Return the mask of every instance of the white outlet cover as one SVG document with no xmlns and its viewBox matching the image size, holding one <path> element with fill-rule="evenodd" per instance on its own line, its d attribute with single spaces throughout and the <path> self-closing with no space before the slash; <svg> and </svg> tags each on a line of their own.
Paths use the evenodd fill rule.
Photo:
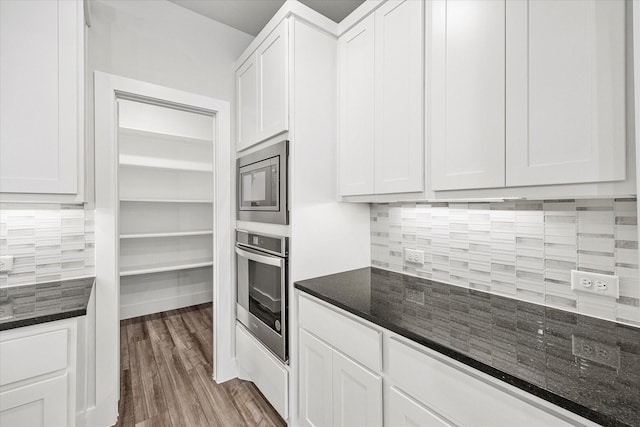
<svg viewBox="0 0 640 427">
<path fill-rule="evenodd" d="M 416 264 L 424 265 L 424 252 L 420 250 L 412 249 L 405 249 L 405 261 L 410 262 Z"/>
<path fill-rule="evenodd" d="M 0 273 L 8 272 L 12 271 L 14 258 L 13 256 L 0 256 Z"/>
<path fill-rule="evenodd" d="M 597 273 L 583 271 L 571 270 L 571 288 L 573 291 L 587 293 L 594 295 L 599 295 L 610 298 L 619 298 L 619 280 L 618 276 L 601 274 Z M 606 284 L 604 288 L 594 285 L 598 282 L 602 282 Z M 583 283 L 588 281 L 583 279 L 588 279 L 589 286 L 584 285 Z"/>
</svg>

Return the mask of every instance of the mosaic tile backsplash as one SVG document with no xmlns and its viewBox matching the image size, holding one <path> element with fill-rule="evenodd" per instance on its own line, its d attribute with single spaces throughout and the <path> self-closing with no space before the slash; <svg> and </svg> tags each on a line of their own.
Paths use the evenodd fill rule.
<svg viewBox="0 0 640 427">
<path fill-rule="evenodd" d="M 371 205 L 371 253 L 373 266 L 448 283 L 607 319 L 640 326 L 640 283 L 638 271 L 638 244 L 637 207 L 635 199 L 590 199 L 586 200 L 491 202 L 481 203 L 416 203 Z M 618 275 L 620 279 L 620 296 L 617 300 L 573 292 L 570 287 L 571 269 Z M 403 261 L 406 248 L 424 251 L 424 265 Z"/>
<path fill-rule="evenodd" d="M 94 211 L 78 205 L 53 204 L 41 205 L 1 204 L 0 209 L 0 254 L 14 256 L 13 270 L 8 273 L 0 273 L 0 287 L 37 283 L 95 275 L 94 227 Z"/>
</svg>

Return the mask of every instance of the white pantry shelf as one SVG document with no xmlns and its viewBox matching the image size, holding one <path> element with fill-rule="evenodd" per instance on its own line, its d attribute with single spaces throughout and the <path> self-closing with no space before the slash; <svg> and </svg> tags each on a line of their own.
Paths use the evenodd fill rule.
<svg viewBox="0 0 640 427">
<path fill-rule="evenodd" d="M 213 266 L 213 263 L 211 259 L 206 259 L 204 260 L 195 260 L 179 264 L 155 264 L 140 266 L 122 268 L 120 272 L 120 277 L 140 275 L 155 273 L 167 272 L 185 270 Z"/>
<path fill-rule="evenodd" d="M 210 145 L 214 144 L 212 140 L 203 138 L 190 137 L 178 135 L 162 133 L 144 130 L 125 127 L 121 126 L 119 130 L 121 136 L 127 136 L 135 138 L 140 138 L 151 139 L 175 142 L 191 144 L 193 143 Z"/>
<path fill-rule="evenodd" d="M 209 199 L 158 199 L 136 198 L 121 198 L 120 202 L 145 203 L 173 203 L 196 204 L 210 204 L 214 202 Z"/>
<path fill-rule="evenodd" d="M 164 159 L 142 156 L 120 154 L 120 166 L 131 167 L 148 168 L 168 170 L 213 173 L 213 168 L 211 163 L 198 162 L 168 159 Z"/>
<path fill-rule="evenodd" d="M 188 231 L 168 232 L 146 233 L 141 233 L 121 234 L 120 237 L 122 239 L 138 239 L 151 238 L 174 237 L 194 236 L 209 235 L 213 235 L 213 230 L 200 230 L 198 231 Z"/>
</svg>

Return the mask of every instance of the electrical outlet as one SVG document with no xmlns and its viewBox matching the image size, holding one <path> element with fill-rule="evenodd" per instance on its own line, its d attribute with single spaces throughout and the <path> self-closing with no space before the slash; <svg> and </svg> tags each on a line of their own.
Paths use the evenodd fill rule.
<svg viewBox="0 0 640 427">
<path fill-rule="evenodd" d="M 405 261 L 417 264 L 424 265 L 424 252 L 420 250 L 410 249 L 405 249 Z"/>
<path fill-rule="evenodd" d="M 0 273 L 3 273 L 12 271 L 14 258 L 13 256 L 0 256 Z"/>
<path fill-rule="evenodd" d="M 608 366 L 616 369 L 620 369 L 620 347 L 608 345 L 600 342 L 585 338 L 572 335 L 572 352 L 575 356 Z"/>
<path fill-rule="evenodd" d="M 607 275 L 583 271 L 571 270 L 571 290 L 604 296 L 617 299 L 619 296 L 619 276 Z"/>
<path fill-rule="evenodd" d="M 405 294 L 406 298 L 407 301 L 416 303 L 422 305 L 426 304 L 425 303 L 425 295 L 423 290 L 416 289 L 406 288 Z"/>
</svg>

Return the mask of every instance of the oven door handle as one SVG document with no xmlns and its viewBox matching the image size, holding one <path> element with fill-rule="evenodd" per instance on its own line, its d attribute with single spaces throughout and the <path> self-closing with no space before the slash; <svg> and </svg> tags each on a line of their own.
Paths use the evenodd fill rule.
<svg viewBox="0 0 640 427">
<path fill-rule="evenodd" d="M 259 254 L 252 252 L 247 251 L 243 249 L 236 247 L 235 250 L 237 254 L 250 260 L 261 263 L 273 266 L 282 268 L 284 260 L 280 258 L 264 255 Z"/>
</svg>

